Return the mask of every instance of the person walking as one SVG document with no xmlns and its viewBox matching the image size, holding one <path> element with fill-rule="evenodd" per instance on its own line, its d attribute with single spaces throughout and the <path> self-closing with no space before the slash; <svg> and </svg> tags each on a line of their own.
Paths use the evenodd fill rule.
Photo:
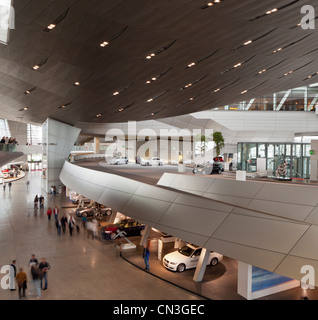
<svg viewBox="0 0 318 320">
<path fill-rule="evenodd" d="M 44 196 L 40 195 L 39 200 L 40 208 L 44 208 Z"/>
<path fill-rule="evenodd" d="M 59 210 L 57 206 L 55 206 L 53 210 L 54 217 L 56 222 L 58 221 Z"/>
<path fill-rule="evenodd" d="M 47 210 L 47 214 L 49 222 L 51 220 L 52 212 L 52 210 L 50 206 Z"/>
<path fill-rule="evenodd" d="M 75 224 L 74 218 L 72 217 L 70 217 L 68 224 L 70 236 L 72 236 L 73 231 Z"/>
<path fill-rule="evenodd" d="M 47 262 L 45 258 L 42 258 L 38 268 L 40 269 L 42 273 L 41 286 L 43 290 L 46 290 L 48 286 L 47 271 L 51 268 L 49 263 Z M 43 285 L 43 279 L 44 281 L 44 288 Z"/>
<path fill-rule="evenodd" d="M 39 199 L 37 194 L 34 199 L 34 207 L 35 209 L 38 208 L 38 203 Z"/>
<path fill-rule="evenodd" d="M 33 264 L 31 267 L 31 273 L 33 282 L 34 290 L 35 288 L 35 293 L 37 296 L 37 298 L 40 298 L 41 296 L 41 286 L 42 276 L 43 278 L 42 272 L 37 266 Z"/>
<path fill-rule="evenodd" d="M 61 224 L 63 233 L 65 233 L 67 222 L 67 218 L 65 213 L 61 219 Z"/>
<path fill-rule="evenodd" d="M 6 183 L 3 179 L 3 189 L 5 192 L 6 187 Z"/>
<path fill-rule="evenodd" d="M 11 190 L 12 184 L 11 180 L 8 184 L 9 190 L 10 192 Z"/>
<path fill-rule="evenodd" d="M 59 218 L 56 220 L 56 223 L 57 233 L 59 237 L 61 235 L 61 231 L 62 227 L 61 220 Z"/>
<path fill-rule="evenodd" d="M 27 275 L 24 271 L 22 267 L 18 269 L 20 270 L 19 271 L 16 276 L 16 280 L 19 290 L 18 288 L 19 296 L 20 300 L 22 298 L 21 294 L 21 290 L 24 298 L 25 297 L 25 293 L 27 288 L 27 284 L 28 278 L 27 280 Z"/>
<path fill-rule="evenodd" d="M 10 266 L 11 267 L 10 274 L 10 291 L 14 291 L 16 290 L 15 285 L 15 280 L 14 282 L 16 275 L 16 260 L 13 260 Z"/>
<path fill-rule="evenodd" d="M 145 270 L 149 270 L 149 258 L 150 252 L 148 246 L 149 245 L 144 245 L 143 256 L 145 264 Z"/>
<path fill-rule="evenodd" d="M 29 261 L 29 265 L 31 268 L 33 264 L 34 265 L 38 266 L 38 261 L 34 253 L 33 255 L 32 253 L 31 258 Z"/>
</svg>

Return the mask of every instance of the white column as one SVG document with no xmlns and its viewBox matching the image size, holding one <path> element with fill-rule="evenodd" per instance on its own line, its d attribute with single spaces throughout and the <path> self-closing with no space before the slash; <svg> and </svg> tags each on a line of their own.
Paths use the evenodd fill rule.
<svg viewBox="0 0 318 320">
<path fill-rule="evenodd" d="M 151 228 L 151 227 L 147 225 L 144 230 L 144 232 L 142 236 L 140 241 L 140 245 L 142 246 L 146 245 L 150 234 Z"/>
<path fill-rule="evenodd" d="M 100 141 L 99 137 L 94 137 L 94 154 L 99 154 L 100 152 Z"/>
<path fill-rule="evenodd" d="M 197 266 L 195 272 L 193 279 L 196 282 L 201 282 L 204 276 L 210 253 L 210 251 L 204 248 L 202 248 L 202 249 Z"/>
<path fill-rule="evenodd" d="M 42 143 L 43 165 L 42 188 L 45 192 L 49 192 L 51 186 L 53 185 L 57 188 L 62 184 L 59 178 L 60 173 L 65 161 L 68 157 L 77 138 L 79 134 L 81 129 L 66 124 L 49 118 L 42 124 Z"/>
</svg>

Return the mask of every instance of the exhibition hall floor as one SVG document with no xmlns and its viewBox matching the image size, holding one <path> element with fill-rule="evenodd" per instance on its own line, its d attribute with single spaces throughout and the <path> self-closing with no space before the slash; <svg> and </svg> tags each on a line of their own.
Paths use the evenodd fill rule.
<svg viewBox="0 0 318 320">
<path fill-rule="evenodd" d="M 10 264 L 12 260 L 17 259 L 17 266 L 25 269 L 30 280 L 25 300 L 37 300 L 32 291 L 31 277 L 28 264 L 31 255 L 35 254 L 38 259 L 44 257 L 51 265 L 48 275 L 48 289 L 42 292 L 40 300 L 189 300 L 207 299 L 220 300 L 245 300 L 236 293 L 237 279 L 237 262 L 226 257 L 215 267 L 208 267 L 205 277 L 201 283 L 196 283 L 192 281 L 194 269 L 188 270 L 182 274 L 169 271 L 164 268 L 161 261 L 157 259 L 156 238 L 152 238 L 150 266 L 150 272 L 145 271 L 142 256 L 142 249 L 138 244 L 141 238 L 136 236 L 132 239 L 138 248 L 123 252 L 123 259 L 119 255 L 116 246 L 117 241 L 109 241 L 88 237 L 87 231 L 81 228 L 79 235 L 75 231 L 71 237 L 67 230 L 58 237 L 53 216 L 51 222 L 47 218 L 46 211 L 49 205 L 53 208 L 56 204 L 60 209 L 60 217 L 66 212 L 73 211 L 71 202 L 64 194 L 50 195 L 45 195 L 45 208 L 34 210 L 33 205 L 34 196 L 41 193 L 41 172 L 31 172 L 26 174 L 25 178 L 14 182 L 11 189 L 0 190 L 1 197 L 0 204 L 0 266 Z M 305 291 L 300 288 L 296 288 L 263 298 L 265 300 L 298 300 L 305 295 L 312 300 L 318 300 L 318 289 Z M 0 289 L 0 300 L 18 300 L 18 292 Z M 174 248 L 167 246 L 165 253 Z M 29 179 L 30 185 L 26 186 Z"/>
<path fill-rule="evenodd" d="M 6 191 L 0 190 L 1 197 L 0 204 L 0 266 L 7 265 L 16 259 L 18 268 L 22 267 L 26 270 L 29 280 L 31 280 L 28 263 L 33 252 L 39 260 L 42 256 L 52 265 L 48 273 L 48 289 L 43 291 L 40 299 L 53 300 L 88 300 L 92 299 L 105 300 L 151 300 L 182 299 L 187 300 L 198 299 L 198 297 L 145 273 L 118 257 L 115 246 L 95 239 L 87 238 L 87 234 L 82 228 L 79 235 L 75 231 L 71 237 L 68 232 L 58 237 L 53 216 L 51 221 L 48 221 L 46 213 L 48 206 L 53 207 L 57 204 L 60 208 L 60 217 L 67 209 L 62 209 L 62 206 L 67 206 L 71 202 L 63 195 L 45 195 L 45 208 L 34 210 L 33 201 L 36 194 L 41 195 L 41 172 L 29 172 L 24 179 L 13 182 L 10 192 L 7 186 Z M 18 291 L 4 290 L 0 288 L 0 300 L 18 300 Z M 32 286 L 29 282 L 26 299 L 36 299 L 36 295 L 30 295 Z M 27 178 L 31 182 L 27 189 Z"/>
</svg>

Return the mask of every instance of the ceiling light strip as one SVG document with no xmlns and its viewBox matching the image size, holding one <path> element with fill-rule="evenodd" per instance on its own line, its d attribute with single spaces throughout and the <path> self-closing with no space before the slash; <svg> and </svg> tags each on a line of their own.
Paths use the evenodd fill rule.
<svg viewBox="0 0 318 320">
<path fill-rule="evenodd" d="M 237 47 L 236 47 L 233 49 L 232 50 L 234 51 L 246 46 L 259 40 L 267 36 L 277 29 L 278 28 L 275 28 L 257 37 L 250 40 L 248 40 L 242 44 Z"/>
<path fill-rule="evenodd" d="M 255 17 L 249 20 L 251 22 L 256 20 L 270 15 L 278 12 L 279 11 L 284 9 L 290 6 L 291 6 L 296 3 L 300 1 L 299 0 L 295 0 L 291 2 L 290 2 L 285 5 L 283 5 L 279 7 L 272 8 L 268 10 L 262 14 Z"/>
<path fill-rule="evenodd" d="M 52 31 L 57 25 L 65 19 L 70 9 L 70 7 L 67 9 L 58 17 L 49 25 L 42 31 L 48 32 Z"/>
</svg>

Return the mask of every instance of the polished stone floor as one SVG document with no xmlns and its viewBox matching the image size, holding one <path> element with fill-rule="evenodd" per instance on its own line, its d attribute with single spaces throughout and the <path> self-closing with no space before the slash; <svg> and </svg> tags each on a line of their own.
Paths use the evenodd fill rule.
<svg viewBox="0 0 318 320">
<path fill-rule="evenodd" d="M 14 182 L 10 191 L 0 188 L 0 267 L 10 264 L 13 259 L 17 259 L 17 267 L 23 267 L 27 272 L 27 276 L 31 279 L 28 263 L 31 256 L 34 253 L 39 260 L 43 256 L 51 265 L 48 275 L 48 290 L 42 291 L 41 300 L 158 300 L 198 300 L 198 297 L 148 274 L 128 263 L 117 255 L 117 251 L 114 244 L 107 244 L 101 241 L 87 237 L 86 231 L 81 230 L 79 234 L 75 233 L 71 236 L 67 233 L 57 236 L 54 220 L 48 221 L 46 213 L 48 206 L 54 207 L 56 204 L 60 209 L 60 216 L 70 209 L 62 207 L 69 204 L 68 200 L 63 194 L 53 195 L 45 195 L 45 208 L 34 210 L 33 201 L 36 194 L 41 195 L 41 172 L 30 172 L 22 179 Z M 0 300 L 18 300 L 18 291 L 5 290 L 0 288 Z M 36 296 L 32 294 L 32 287 L 30 282 L 25 300 L 35 300 Z M 31 182 L 27 188 L 27 180 Z"/>
</svg>

